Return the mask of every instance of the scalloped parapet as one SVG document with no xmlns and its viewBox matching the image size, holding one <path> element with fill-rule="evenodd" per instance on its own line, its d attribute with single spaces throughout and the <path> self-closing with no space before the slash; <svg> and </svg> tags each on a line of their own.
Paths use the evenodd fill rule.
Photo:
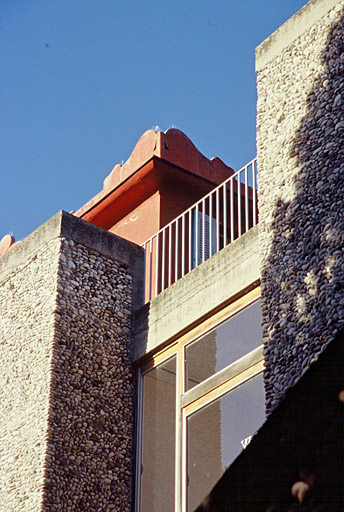
<svg viewBox="0 0 344 512">
<path fill-rule="evenodd" d="M 224 164 L 222 160 L 217 157 L 209 159 L 203 155 L 183 132 L 177 129 L 170 129 L 165 132 L 156 132 L 153 130 L 148 130 L 141 136 L 128 160 L 122 165 L 117 164 L 104 181 L 103 190 L 108 191 L 114 188 L 145 164 L 149 160 L 154 156 L 158 157 L 204 178 L 217 182 L 217 175 L 224 174 L 224 180 L 233 172 L 231 168 Z"/>
<path fill-rule="evenodd" d="M 129 158 L 123 165 L 117 164 L 103 182 L 103 190 L 81 208 L 76 214 L 76 216 L 82 216 L 87 210 L 100 201 L 110 192 L 116 188 L 128 178 L 136 172 L 155 156 L 173 165 L 177 166 L 202 178 L 218 184 L 225 180 L 234 173 L 233 169 L 227 166 L 220 158 L 216 157 L 209 159 L 203 155 L 183 132 L 177 129 L 170 129 L 165 132 L 157 132 L 153 130 L 148 130 L 141 136 Z"/>
</svg>

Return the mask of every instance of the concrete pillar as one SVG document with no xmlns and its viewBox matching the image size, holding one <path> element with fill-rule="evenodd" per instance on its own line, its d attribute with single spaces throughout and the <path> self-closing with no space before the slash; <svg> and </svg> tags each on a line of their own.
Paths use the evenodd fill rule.
<svg viewBox="0 0 344 512">
<path fill-rule="evenodd" d="M 0 421 L 2 446 L 0 501 L 7 511 L 72 511 L 130 510 L 133 463 L 134 379 L 130 359 L 132 311 L 143 303 L 143 249 L 61 211 L 1 259 L 0 266 L 1 302 L 1 351 L 2 369 L 0 380 L 3 409 Z"/>
</svg>

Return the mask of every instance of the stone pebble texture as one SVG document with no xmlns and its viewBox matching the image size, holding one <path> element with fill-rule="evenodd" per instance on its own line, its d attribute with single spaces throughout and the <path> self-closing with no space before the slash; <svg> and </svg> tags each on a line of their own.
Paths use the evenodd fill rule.
<svg viewBox="0 0 344 512">
<path fill-rule="evenodd" d="M 54 312 L 56 308 L 56 283 L 60 245 L 60 240 L 52 240 L 36 254 L 32 255 L 21 265 L 6 276 L 1 283 L 0 304 L 0 358 L 1 362 L 0 383 L 1 406 L 0 427 L 0 512 L 40 511 L 44 484 L 45 450 L 48 432 L 49 391 L 53 350 Z"/>
<path fill-rule="evenodd" d="M 258 70 L 257 83 L 258 88 L 257 125 L 259 204 L 259 231 L 261 254 L 263 343 L 266 363 L 265 382 L 267 396 L 266 407 L 268 414 L 275 409 L 289 387 L 294 385 L 339 331 L 344 322 L 344 135 L 344 29 L 343 18 L 344 2 L 340 1 L 301 35 Z"/>
<path fill-rule="evenodd" d="M 124 265 L 71 240 L 60 237 L 48 243 L 20 268 L 7 277 L 2 284 L 1 325 L 1 359 L 2 431 L 0 510 L 6 512 L 29 511 L 112 511 L 125 512 L 130 511 L 133 455 L 134 383 L 129 351 L 132 308 L 132 279 Z"/>
</svg>

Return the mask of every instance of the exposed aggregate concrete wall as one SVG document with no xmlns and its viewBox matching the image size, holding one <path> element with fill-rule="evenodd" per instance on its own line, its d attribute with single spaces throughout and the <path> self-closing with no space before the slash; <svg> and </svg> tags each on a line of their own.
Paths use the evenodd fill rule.
<svg viewBox="0 0 344 512">
<path fill-rule="evenodd" d="M 133 280 L 138 286 L 143 260 L 141 249 L 63 212 L 41 227 L 42 237 L 29 235 L 34 242 L 42 241 L 35 251 L 25 240 L 5 257 L 5 268 L 1 267 L 1 355 L 2 359 L 1 390 L 4 412 L 0 421 L 3 463 L 0 470 L 3 485 L 0 491 L 0 511 L 108 511 L 129 512 L 132 500 L 133 452 L 135 385 L 130 356 L 130 339 L 133 305 L 139 294 L 138 288 L 133 294 Z M 25 253 L 32 256 L 26 261 Z M 140 264 L 134 264 L 135 257 Z"/>
<path fill-rule="evenodd" d="M 262 300 L 263 331 L 266 363 L 265 380 L 267 395 L 267 413 L 272 411 L 284 395 L 285 390 L 296 382 L 327 344 L 338 332 L 344 321 L 344 210 L 343 206 L 344 194 L 344 55 L 343 0 L 339 2 L 309 28 L 287 44 L 283 41 L 284 49 L 267 62 L 265 56 L 260 66 L 258 47 L 257 52 L 258 88 L 257 127 L 259 201 L 260 222 L 259 233 L 261 250 Z M 312 7 L 311 2 L 306 6 L 308 25 Z M 302 28 L 302 10 L 296 22 Z M 313 0 L 314 6 L 321 7 L 326 4 Z M 271 42 L 278 39 L 278 30 Z M 288 23 L 292 26 L 292 18 Z"/>
<path fill-rule="evenodd" d="M 44 486 L 44 467 L 48 422 L 49 394 L 53 345 L 54 317 L 58 260 L 61 242 L 58 238 L 40 248 L 39 252 L 33 255 L 6 275 L 2 275 L 0 286 L 0 358 L 1 362 L 0 383 L 1 406 L 0 427 L 0 512 L 40 511 Z"/>
<path fill-rule="evenodd" d="M 54 352 L 50 402 L 48 450 L 46 464 L 46 483 L 43 509 L 53 512 L 61 510 L 99 511 L 103 510 L 130 511 L 133 455 L 134 387 L 132 368 L 129 357 L 132 301 L 132 278 L 121 264 L 70 240 L 63 240 L 57 288 L 58 293 L 56 315 Z"/>
</svg>

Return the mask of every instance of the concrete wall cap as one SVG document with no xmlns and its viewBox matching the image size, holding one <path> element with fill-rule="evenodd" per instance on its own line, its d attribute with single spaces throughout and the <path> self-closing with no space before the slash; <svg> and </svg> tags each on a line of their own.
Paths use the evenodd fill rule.
<svg viewBox="0 0 344 512">
<path fill-rule="evenodd" d="M 125 265 L 133 278 L 134 309 L 143 306 L 144 274 L 144 250 L 137 245 L 94 225 L 80 219 L 62 210 L 61 210 L 7 253 L 0 260 L 0 281 L 4 280 L 20 266 L 24 264 L 38 252 L 42 246 L 57 238 L 64 238 L 73 240 L 73 241 Z"/>
<path fill-rule="evenodd" d="M 344 5 L 342 1 L 334 0 L 311 0 L 266 39 L 256 48 L 256 71 L 261 70 L 272 60 L 286 47 L 305 32 L 328 12 L 329 10 L 337 5 L 339 7 Z"/>
</svg>

